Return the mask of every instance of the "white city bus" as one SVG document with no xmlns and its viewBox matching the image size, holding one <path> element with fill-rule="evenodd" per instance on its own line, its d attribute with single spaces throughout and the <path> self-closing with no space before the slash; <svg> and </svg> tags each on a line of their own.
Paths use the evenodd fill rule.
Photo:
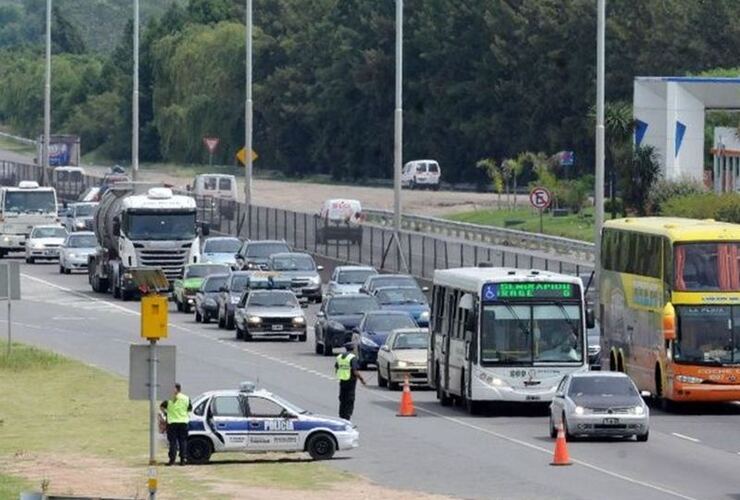
<svg viewBox="0 0 740 500">
<path fill-rule="evenodd" d="M 0 187 L 0 258 L 10 252 L 25 251 L 25 241 L 34 226 L 39 225 L 58 223 L 56 190 L 51 187 L 40 187 L 36 181 L 21 181 L 17 187 Z"/>
<path fill-rule="evenodd" d="M 586 310 L 581 278 L 544 271 L 482 267 L 435 270 L 431 311 L 430 342 L 428 358 L 429 379 L 442 405 L 450 405 L 455 399 L 473 413 L 481 401 L 548 402 L 554 396 L 557 385 L 565 374 L 588 370 L 587 359 L 586 325 L 593 323 L 593 313 Z"/>
</svg>

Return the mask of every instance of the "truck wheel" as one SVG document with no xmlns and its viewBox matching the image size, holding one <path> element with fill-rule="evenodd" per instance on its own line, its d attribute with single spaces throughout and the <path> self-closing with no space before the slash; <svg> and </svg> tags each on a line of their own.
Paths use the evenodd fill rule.
<svg viewBox="0 0 740 500">
<path fill-rule="evenodd" d="M 191 464 L 205 464 L 209 462 L 212 451 L 213 453 L 212 445 L 206 437 L 199 436 L 195 436 L 188 439 L 187 446 L 187 461 Z"/>
<path fill-rule="evenodd" d="M 336 445 L 332 437 L 323 432 L 312 435 L 307 442 L 306 449 L 313 460 L 326 460 L 330 459 L 334 456 L 336 449 Z"/>
</svg>

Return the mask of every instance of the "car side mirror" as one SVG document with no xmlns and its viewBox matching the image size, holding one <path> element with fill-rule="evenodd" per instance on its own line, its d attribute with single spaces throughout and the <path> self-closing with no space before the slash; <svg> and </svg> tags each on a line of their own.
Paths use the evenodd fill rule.
<svg viewBox="0 0 740 500">
<path fill-rule="evenodd" d="M 429 291 L 429 287 L 428 286 L 424 286 L 421 288 L 422 292 L 427 292 Z"/>
<path fill-rule="evenodd" d="M 586 314 L 586 324 L 587 328 L 591 329 L 595 327 L 595 314 L 593 309 L 587 309 Z"/>
<path fill-rule="evenodd" d="M 318 265 L 317 268 L 318 271 L 322 271 L 324 270 L 324 266 L 320 265 Z"/>
<path fill-rule="evenodd" d="M 386 352 L 390 352 L 390 348 L 387 344 L 383 344 L 380 349 Z"/>
</svg>

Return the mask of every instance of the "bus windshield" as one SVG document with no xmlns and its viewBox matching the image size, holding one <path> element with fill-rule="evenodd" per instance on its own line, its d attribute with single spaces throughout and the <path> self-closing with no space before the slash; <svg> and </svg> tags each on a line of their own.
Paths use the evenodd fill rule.
<svg viewBox="0 0 740 500">
<path fill-rule="evenodd" d="M 39 191 L 6 191 L 5 196 L 4 210 L 7 212 L 32 213 L 56 213 L 57 210 L 54 192 L 49 190 L 43 190 Z"/>
<path fill-rule="evenodd" d="M 484 306 L 481 324 L 481 361 L 485 364 L 575 363 L 583 361 L 583 341 L 580 306 L 571 304 L 552 303 L 548 304 L 520 305 L 498 304 Z"/>
<path fill-rule="evenodd" d="M 740 270 L 738 264 L 740 243 L 733 242 L 723 243 L 700 243 L 680 244 L 675 246 L 674 254 L 675 270 L 674 288 L 678 291 L 740 291 Z"/>
<path fill-rule="evenodd" d="M 674 360 L 679 363 L 706 364 L 716 365 L 740 363 L 740 306 L 724 305 L 726 306 L 676 306 L 679 323 L 678 337 L 674 344 Z"/>
</svg>

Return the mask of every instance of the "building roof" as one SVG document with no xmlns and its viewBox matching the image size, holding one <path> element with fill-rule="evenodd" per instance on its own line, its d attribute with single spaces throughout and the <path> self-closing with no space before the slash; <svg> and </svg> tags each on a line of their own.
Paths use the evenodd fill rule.
<svg viewBox="0 0 740 500">
<path fill-rule="evenodd" d="M 688 92 L 704 104 L 707 109 L 740 109 L 740 77 L 678 77 L 674 76 L 668 77 L 654 77 L 636 77 L 634 81 L 647 85 L 655 93 L 665 98 L 667 83 L 679 83 Z"/>
</svg>

